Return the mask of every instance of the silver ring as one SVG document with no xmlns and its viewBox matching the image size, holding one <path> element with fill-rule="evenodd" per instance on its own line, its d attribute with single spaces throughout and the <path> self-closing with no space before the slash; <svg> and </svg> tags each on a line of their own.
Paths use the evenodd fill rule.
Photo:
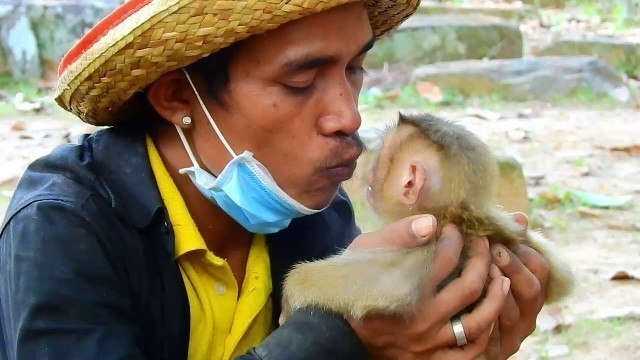
<svg viewBox="0 0 640 360">
<path fill-rule="evenodd" d="M 453 332 L 455 336 L 456 340 L 458 346 L 463 346 L 467 344 L 468 343 L 465 334 L 463 326 L 460 319 L 458 318 L 452 318 L 451 321 Z"/>
</svg>

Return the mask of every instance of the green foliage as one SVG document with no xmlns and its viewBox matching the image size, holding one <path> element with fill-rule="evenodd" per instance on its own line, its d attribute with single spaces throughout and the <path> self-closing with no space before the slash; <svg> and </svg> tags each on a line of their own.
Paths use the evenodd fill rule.
<svg viewBox="0 0 640 360">
<path fill-rule="evenodd" d="M 638 56 L 629 56 L 625 55 L 615 66 L 616 70 L 625 74 L 631 77 L 640 77 L 640 51 Z"/>
<path fill-rule="evenodd" d="M 18 93 L 23 93 L 26 98 L 34 98 L 41 97 L 45 95 L 38 87 L 30 83 L 21 81 L 17 81 L 10 77 L 4 76 L 6 77 L 0 77 L 0 90 L 7 93 L 9 95 L 14 95 Z"/>
<path fill-rule="evenodd" d="M 359 104 L 378 108 L 389 105 L 405 107 L 418 108 L 428 110 L 437 110 L 443 107 L 460 105 L 464 105 L 464 99 L 460 93 L 455 90 L 447 89 L 442 90 L 442 101 L 438 102 L 432 102 L 420 94 L 414 86 L 410 85 L 406 85 L 398 90 L 390 90 L 388 91 L 376 89 L 363 89 L 360 94 L 359 100 Z"/>
<path fill-rule="evenodd" d="M 531 207 L 550 209 L 556 209 L 560 208 L 565 209 L 576 206 L 577 205 L 572 197 L 569 192 L 563 189 L 559 186 L 555 184 L 552 184 L 547 191 L 542 192 L 536 197 L 530 200 Z"/>
</svg>

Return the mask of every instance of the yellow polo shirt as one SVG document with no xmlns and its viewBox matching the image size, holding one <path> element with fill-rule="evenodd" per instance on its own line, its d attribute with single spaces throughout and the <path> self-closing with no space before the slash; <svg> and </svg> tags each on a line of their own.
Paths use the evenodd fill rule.
<svg viewBox="0 0 640 360">
<path fill-rule="evenodd" d="M 190 308 L 190 331 L 188 360 L 216 360 L 231 359 L 246 352 L 250 348 L 259 344 L 273 330 L 271 294 L 272 288 L 269 257 L 264 235 L 255 235 L 250 250 L 246 267 L 246 274 L 240 290 L 227 262 L 209 251 L 177 188 L 161 159 L 151 139 L 147 137 L 147 145 L 151 166 L 172 224 L 175 236 L 175 247 L 174 256 L 178 263 L 187 291 Z"/>
</svg>

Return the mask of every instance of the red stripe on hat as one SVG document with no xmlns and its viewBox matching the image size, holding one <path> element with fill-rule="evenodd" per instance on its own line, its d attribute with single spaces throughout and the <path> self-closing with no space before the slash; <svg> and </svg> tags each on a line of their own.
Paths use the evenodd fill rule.
<svg viewBox="0 0 640 360">
<path fill-rule="evenodd" d="M 67 67 L 77 60 L 82 54 L 92 46 L 110 30 L 151 2 L 153 0 L 130 0 L 117 8 L 100 21 L 83 36 L 67 53 L 62 59 L 59 65 L 58 72 L 59 77 L 65 71 Z"/>
</svg>

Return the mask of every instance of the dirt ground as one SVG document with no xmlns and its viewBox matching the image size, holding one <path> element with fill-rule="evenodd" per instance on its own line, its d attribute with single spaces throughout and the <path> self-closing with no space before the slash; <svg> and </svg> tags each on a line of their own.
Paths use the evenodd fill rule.
<svg viewBox="0 0 640 360">
<path fill-rule="evenodd" d="M 461 122 L 480 135 L 496 150 L 508 153 L 520 159 L 530 185 L 528 189 L 533 207 L 529 214 L 532 224 L 543 227 L 545 231 L 561 248 L 578 275 L 580 285 L 572 297 L 558 306 L 546 308 L 535 334 L 525 342 L 521 350 L 514 358 L 520 360 L 552 358 L 572 359 L 640 359 L 640 280 L 610 280 L 610 273 L 623 270 L 640 277 L 640 110 L 612 109 L 601 110 L 580 106 L 551 107 L 533 104 L 504 104 L 492 110 L 488 120 L 469 115 L 469 111 L 462 109 L 439 111 L 441 116 Z M 2 216 L 16 180 L 29 162 L 85 130 L 85 126 L 58 112 L 47 115 L 4 114 L 0 119 L 0 198 L 0 212 Z M 612 196 L 631 195 L 631 201 L 622 209 L 597 209 L 562 202 L 562 194 L 570 190 L 580 190 Z M 363 110 L 364 125 L 376 125 L 393 118 L 398 108 Z M 351 188 L 359 218 L 365 229 L 375 226 L 375 221 L 362 209 L 360 189 Z M 604 311 L 621 311 L 630 313 L 605 321 L 596 319 Z M 553 327 L 554 321 L 567 322 L 572 319 L 571 323 L 553 331 L 544 331 L 548 327 Z M 559 206 L 550 206 L 555 200 Z"/>
</svg>

